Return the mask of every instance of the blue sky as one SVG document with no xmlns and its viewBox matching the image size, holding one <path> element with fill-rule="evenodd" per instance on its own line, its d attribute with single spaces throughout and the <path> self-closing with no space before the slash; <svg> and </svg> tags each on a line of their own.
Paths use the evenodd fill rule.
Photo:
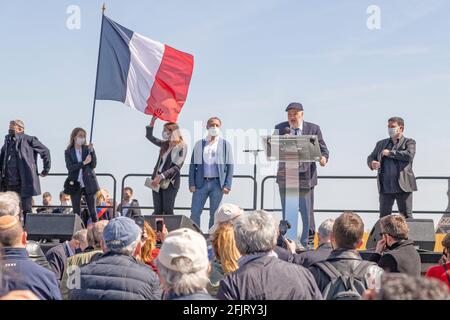
<svg viewBox="0 0 450 320">
<path fill-rule="evenodd" d="M 450 175 L 450 133 L 448 128 L 450 93 L 450 21 L 448 17 L 450 2 L 445 0 L 347 1 L 258 1 L 254 0 L 236 1 L 117 1 L 107 1 L 107 15 L 129 29 L 195 55 L 195 66 L 188 99 L 179 118 L 180 126 L 193 133 L 195 122 L 216 115 L 222 118 L 225 129 L 271 129 L 277 123 L 285 120 L 284 108 L 289 102 L 298 101 L 304 103 L 306 120 L 320 125 L 331 153 L 330 164 L 319 172 L 323 175 L 361 175 L 372 174 L 367 168 L 365 162 L 376 141 L 387 136 L 386 119 L 394 115 L 403 116 L 406 122 L 406 135 L 417 139 L 417 154 L 414 166 L 416 175 Z M 9 119 L 18 118 L 25 120 L 28 133 L 39 137 L 52 151 L 53 172 L 65 172 L 63 154 L 71 129 L 76 126 L 89 128 L 93 95 L 99 35 L 101 1 L 10 1 L 0 0 L 0 12 L 2 48 L 0 52 L 0 91 L 3 103 L 0 119 L 6 133 Z M 145 138 L 145 126 L 150 118 L 117 102 L 98 101 L 94 141 L 99 159 L 98 172 L 111 172 L 119 179 L 129 172 L 151 172 L 158 152 Z M 374 209 L 378 206 L 374 182 L 351 183 L 323 181 L 317 189 L 316 207 L 329 208 Z M 443 182 L 420 182 L 414 201 L 416 209 L 443 210 L 447 205 L 447 183 Z M 249 183 L 235 183 L 232 193 L 227 199 L 248 207 L 251 203 Z M 373 3 L 381 8 L 381 30 L 368 30 L 366 8 Z M 78 5 L 81 10 L 81 30 L 66 29 L 68 5 Z M 143 179 L 134 179 L 130 181 L 143 205 L 151 203 L 151 193 L 143 189 Z M 49 178 L 42 181 L 44 189 L 57 193 L 61 181 Z M 246 164 L 237 165 L 236 172 L 240 174 L 252 174 L 251 160 Z M 177 205 L 189 206 L 190 195 L 182 189 Z M 267 203 L 277 202 L 276 188 L 270 184 Z M 260 144 L 259 138 L 248 142 L 249 148 Z M 373 222 L 373 216 L 365 215 L 369 225 Z"/>
</svg>

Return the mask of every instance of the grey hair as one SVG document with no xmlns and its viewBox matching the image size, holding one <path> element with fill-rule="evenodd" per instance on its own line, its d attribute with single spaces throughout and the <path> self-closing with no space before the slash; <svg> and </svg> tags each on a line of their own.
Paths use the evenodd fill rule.
<svg viewBox="0 0 450 320">
<path fill-rule="evenodd" d="M 20 199 L 18 194 L 14 192 L 9 191 L 7 192 L 0 192 L 0 216 L 8 215 L 12 216 L 16 216 L 19 215 L 20 211 Z"/>
<path fill-rule="evenodd" d="M 321 223 L 318 229 L 318 235 L 323 239 L 329 239 L 332 232 L 333 227 L 334 223 L 334 219 L 327 219 Z"/>
<path fill-rule="evenodd" d="M 130 244 L 124 247 L 118 248 L 114 247 L 110 248 L 107 241 L 105 244 L 108 252 L 110 252 L 117 253 L 129 256 L 133 256 L 133 254 L 135 251 L 138 244 L 141 240 L 141 234 L 139 234 L 139 235 L 135 241 L 134 241 Z"/>
<path fill-rule="evenodd" d="M 278 229 L 279 227 L 278 222 L 273 215 L 263 210 L 257 210 L 249 213 L 243 214 L 237 218 L 234 224 L 234 229 L 236 245 L 241 254 L 245 255 L 263 252 L 269 252 L 275 247 L 278 235 Z"/>
<path fill-rule="evenodd" d="M 84 244 L 88 244 L 87 233 L 88 235 L 88 230 L 86 229 L 82 229 L 80 230 L 79 230 L 73 234 L 72 239 L 75 240 L 79 241 L 79 242 Z"/>
<path fill-rule="evenodd" d="M 92 230 L 92 235 L 94 244 L 100 246 L 100 244 L 103 238 L 103 233 L 106 226 L 109 222 L 109 220 L 101 220 L 97 222 L 95 222 L 93 227 Z"/>
<path fill-rule="evenodd" d="M 209 282 L 209 274 L 208 276 L 209 267 L 200 270 L 192 271 L 192 261 L 186 257 L 173 258 L 172 262 L 177 268 L 183 270 L 183 272 L 172 270 L 166 267 L 157 260 L 155 262 L 159 275 L 165 280 L 161 282 L 165 290 L 173 291 L 177 295 L 189 295 L 205 289 Z"/>
</svg>

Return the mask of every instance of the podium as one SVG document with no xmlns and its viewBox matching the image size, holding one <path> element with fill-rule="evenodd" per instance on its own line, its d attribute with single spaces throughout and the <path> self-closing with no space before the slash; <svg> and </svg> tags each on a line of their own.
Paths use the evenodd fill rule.
<svg viewBox="0 0 450 320">
<path fill-rule="evenodd" d="M 265 153 L 269 161 L 278 161 L 284 163 L 284 171 L 281 178 L 285 184 L 285 197 L 283 219 L 280 223 L 280 229 L 281 233 L 285 233 L 287 238 L 298 242 L 300 236 L 298 231 L 299 215 L 299 210 L 305 212 L 308 220 L 308 223 L 303 223 L 303 225 L 309 226 L 309 211 L 308 203 L 302 204 L 303 207 L 299 207 L 299 200 L 300 184 L 299 171 L 306 170 L 307 163 L 320 161 L 321 155 L 320 147 L 317 136 L 313 135 L 303 135 L 299 136 L 285 135 L 275 135 L 262 137 Z M 302 230 L 303 237 L 302 245 L 306 245 L 308 230 Z"/>
</svg>

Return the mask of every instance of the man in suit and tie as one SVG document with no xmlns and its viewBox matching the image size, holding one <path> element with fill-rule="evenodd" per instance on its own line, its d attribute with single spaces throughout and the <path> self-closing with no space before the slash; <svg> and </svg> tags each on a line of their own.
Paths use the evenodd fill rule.
<svg viewBox="0 0 450 320">
<path fill-rule="evenodd" d="M 304 162 L 299 164 L 299 210 L 301 214 L 303 226 L 303 231 L 299 242 L 304 246 L 312 247 L 315 233 L 314 204 L 314 188 L 317 184 L 317 168 L 315 162 Z M 322 167 L 327 164 L 329 156 L 329 152 L 323 139 L 321 130 L 318 125 L 304 121 L 304 111 L 301 103 L 293 102 L 288 105 L 286 109 L 288 120 L 275 126 L 275 130 L 274 135 L 317 135 L 322 157 L 319 162 Z M 276 181 L 279 187 L 282 209 L 284 214 L 286 204 L 286 165 L 283 161 L 279 163 Z"/>
<path fill-rule="evenodd" d="M 396 201 L 400 213 L 406 218 L 412 218 L 412 192 L 417 191 L 416 180 L 412 168 L 413 161 L 416 150 L 416 140 L 403 136 L 404 128 L 404 120 L 399 117 L 393 117 L 388 120 L 388 131 L 390 138 L 385 139 L 378 141 L 373 151 L 368 157 L 367 162 L 370 169 L 378 171 L 377 180 L 378 184 L 380 208 L 380 218 L 391 214 L 394 201 Z"/>
</svg>

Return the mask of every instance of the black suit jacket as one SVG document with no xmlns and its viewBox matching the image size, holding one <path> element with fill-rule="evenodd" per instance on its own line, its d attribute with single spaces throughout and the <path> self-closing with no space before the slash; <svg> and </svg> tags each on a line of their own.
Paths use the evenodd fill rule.
<svg viewBox="0 0 450 320">
<path fill-rule="evenodd" d="M 317 185 L 317 167 L 315 162 L 308 163 L 301 163 L 299 169 L 300 188 L 304 188 L 307 189 L 312 188 Z M 320 147 L 321 153 L 328 161 L 329 155 L 329 151 L 323 138 L 321 130 L 319 126 L 315 124 L 309 122 L 303 121 L 302 135 L 317 135 Z M 286 171 L 284 162 L 279 162 L 276 182 L 283 185 L 285 184 L 285 173 Z M 285 121 L 275 126 L 275 130 L 274 135 L 284 135 L 285 129 L 290 127 L 289 122 Z"/>
<path fill-rule="evenodd" d="M 92 161 L 88 164 L 84 166 L 83 162 L 89 154 L 89 150 L 87 146 L 82 146 L 82 161 L 79 163 L 76 154 L 75 147 L 65 150 L 65 159 L 66 167 L 68 171 L 68 180 L 75 182 L 78 180 L 79 170 L 82 169 L 83 182 L 84 182 L 87 195 L 88 194 L 94 194 L 100 189 L 98 183 L 97 178 L 95 174 L 95 169 L 97 164 L 97 160 L 96 155 L 94 149 L 91 153 Z"/>
<path fill-rule="evenodd" d="M 184 143 L 174 146 L 174 149 L 168 155 L 165 161 L 161 172 L 166 179 L 172 180 L 172 183 L 175 189 L 179 189 L 180 185 L 180 171 L 185 159 L 187 150 Z M 153 132 L 153 127 L 147 126 L 146 129 L 146 138 L 150 141 L 157 146 L 161 148 L 168 142 L 154 137 Z M 159 155 L 158 160 L 153 170 L 152 179 L 154 179 L 158 172 L 162 159 L 161 155 Z M 177 156 L 179 160 L 176 164 L 172 158 L 173 153 L 177 151 Z"/>
<path fill-rule="evenodd" d="M 133 199 L 130 205 L 127 209 L 128 209 L 125 216 L 128 217 L 132 218 L 138 216 L 142 216 L 141 211 L 139 207 L 140 206 L 138 200 L 134 199 Z M 121 213 L 123 216 L 123 210 L 122 203 L 120 203 L 117 209 L 117 211 Z"/>
<path fill-rule="evenodd" d="M 410 138 L 402 137 L 398 143 L 391 152 L 388 157 L 396 160 L 399 173 L 399 187 L 405 192 L 410 192 L 417 191 L 416 179 L 412 169 L 413 161 L 416 151 L 416 141 Z M 368 157 L 367 161 L 368 167 L 372 170 L 371 164 L 373 160 L 381 163 L 382 159 L 382 151 L 389 145 L 390 137 L 377 142 L 376 146 L 372 152 Z M 378 170 L 378 190 L 381 190 L 380 180 L 381 166 Z"/>
</svg>

